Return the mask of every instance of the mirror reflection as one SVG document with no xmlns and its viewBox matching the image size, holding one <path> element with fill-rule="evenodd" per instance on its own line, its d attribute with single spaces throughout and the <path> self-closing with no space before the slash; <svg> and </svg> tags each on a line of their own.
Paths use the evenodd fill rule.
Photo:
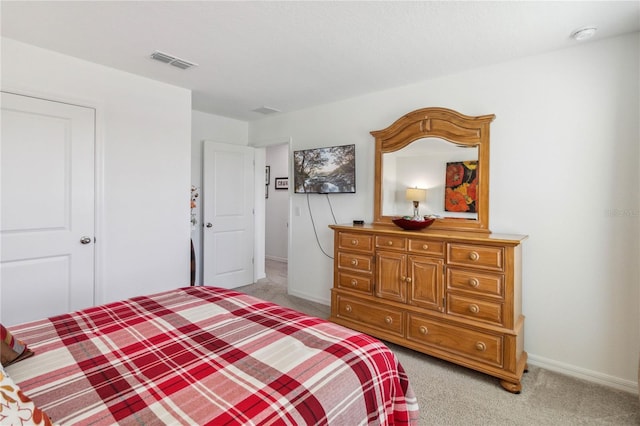
<svg viewBox="0 0 640 426">
<path fill-rule="evenodd" d="M 438 138 L 420 139 L 397 151 L 384 153 L 382 157 L 382 216 L 415 216 L 415 201 L 419 201 L 418 211 L 421 216 L 428 215 L 443 218 L 455 218 L 478 219 L 478 211 L 476 190 L 477 176 L 478 146 L 460 145 Z M 426 189 L 426 198 L 419 200 L 409 200 L 411 192 L 416 195 L 415 191 L 406 191 L 411 188 Z"/>
</svg>

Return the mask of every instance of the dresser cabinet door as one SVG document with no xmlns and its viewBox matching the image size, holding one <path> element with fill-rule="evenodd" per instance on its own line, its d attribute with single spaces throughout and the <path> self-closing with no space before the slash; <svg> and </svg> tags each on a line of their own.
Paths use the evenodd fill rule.
<svg viewBox="0 0 640 426">
<path fill-rule="evenodd" d="M 406 265 L 407 255 L 402 253 L 387 252 L 383 251 L 378 251 L 376 255 L 376 268 L 375 291 L 376 296 L 384 299 L 402 302 L 406 301 L 407 276 Z"/>
<path fill-rule="evenodd" d="M 412 305 L 443 312 L 444 310 L 442 283 L 443 271 L 443 260 L 420 256 L 408 256 L 408 302 Z"/>
</svg>

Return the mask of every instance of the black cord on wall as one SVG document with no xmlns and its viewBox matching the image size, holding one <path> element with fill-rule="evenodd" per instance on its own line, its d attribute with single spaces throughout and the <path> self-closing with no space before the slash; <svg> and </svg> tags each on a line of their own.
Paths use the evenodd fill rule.
<svg viewBox="0 0 640 426">
<path fill-rule="evenodd" d="M 309 194 L 307 191 L 306 195 L 307 199 L 307 203 L 312 224 L 317 244 L 320 249 L 325 256 L 333 260 L 334 258 L 325 251 L 320 242 L 319 239 L 312 212 L 309 199 Z M 337 224 L 336 220 L 331 204 L 328 194 L 325 194 L 327 198 L 331 212 L 333 218 L 334 224 Z"/>
</svg>

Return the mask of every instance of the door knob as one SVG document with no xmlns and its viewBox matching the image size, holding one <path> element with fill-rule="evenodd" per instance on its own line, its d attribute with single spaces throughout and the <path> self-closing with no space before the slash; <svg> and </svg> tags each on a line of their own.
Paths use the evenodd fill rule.
<svg viewBox="0 0 640 426">
<path fill-rule="evenodd" d="M 81 243 L 83 244 L 87 244 L 91 243 L 92 240 L 91 237 L 87 236 L 83 236 L 80 240 Z"/>
<path fill-rule="evenodd" d="M 208 222 L 207 221 L 206 226 L 207 228 L 211 228 L 213 226 L 212 223 Z"/>
</svg>

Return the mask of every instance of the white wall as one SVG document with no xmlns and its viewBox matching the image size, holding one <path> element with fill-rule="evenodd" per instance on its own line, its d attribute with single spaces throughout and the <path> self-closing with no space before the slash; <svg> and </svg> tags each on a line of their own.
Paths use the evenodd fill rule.
<svg viewBox="0 0 640 426">
<path fill-rule="evenodd" d="M 337 144 L 356 143 L 357 194 L 330 196 L 338 222 L 346 223 L 359 217 L 371 222 L 373 210 L 373 163 L 374 141 L 368 132 L 386 127 L 407 112 L 427 106 L 445 106 L 469 115 L 496 114 L 491 136 L 490 229 L 497 233 L 529 234 L 524 246 L 524 278 L 525 345 L 531 363 L 637 392 L 639 316 L 638 308 L 640 211 L 638 162 L 640 130 L 639 67 L 640 38 L 638 33 L 617 38 L 592 42 L 564 50 L 484 68 L 296 112 L 271 116 L 249 124 L 250 141 L 291 137 L 293 150 Z M 292 215 L 292 243 L 289 255 L 289 290 L 292 294 L 329 304 L 332 281 L 332 262 L 317 246 L 304 195 L 292 194 L 292 211 L 300 210 L 300 216 Z M 332 254 L 331 215 L 325 196 L 310 197 L 321 245 Z"/>
<path fill-rule="evenodd" d="M 270 179 L 268 191 L 269 196 L 265 201 L 266 206 L 265 213 L 266 232 L 265 233 L 265 254 L 266 258 L 286 262 L 288 258 L 287 248 L 288 240 L 289 204 L 289 191 L 275 189 L 275 177 L 289 177 L 289 144 L 281 144 L 266 148 L 266 165 L 270 167 Z"/>
<path fill-rule="evenodd" d="M 189 186 L 190 163 L 191 93 L 186 90 L 4 38 L 2 42 L 2 89 L 30 95 L 95 107 L 97 112 L 97 177 L 98 187 L 96 244 L 97 264 L 96 304 L 189 285 Z"/>
<path fill-rule="evenodd" d="M 202 195 L 202 181 L 203 141 L 208 140 L 223 143 L 242 145 L 248 145 L 248 122 L 227 118 L 194 110 L 192 114 L 191 135 L 191 184 L 199 188 L 200 199 L 197 203 L 196 212 L 197 225 L 192 227 L 191 236 L 196 254 L 196 281 L 198 285 L 202 284 Z"/>
</svg>

